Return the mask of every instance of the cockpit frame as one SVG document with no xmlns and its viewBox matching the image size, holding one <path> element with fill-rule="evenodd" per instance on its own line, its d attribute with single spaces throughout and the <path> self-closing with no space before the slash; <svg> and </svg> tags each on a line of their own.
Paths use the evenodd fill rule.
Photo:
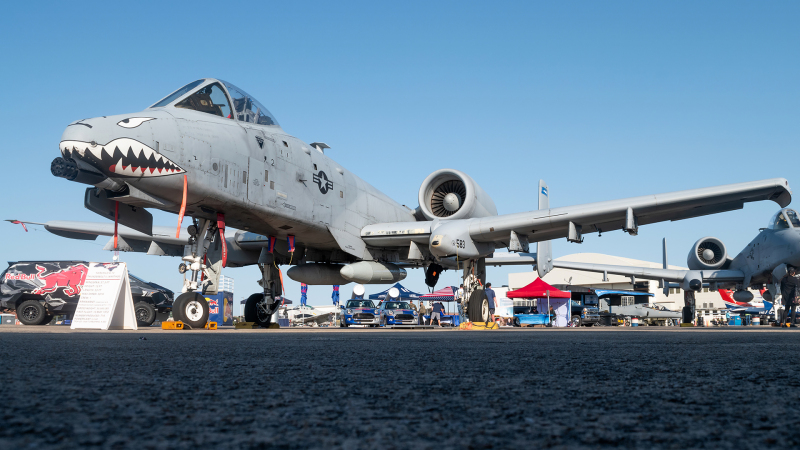
<svg viewBox="0 0 800 450">
<path fill-rule="evenodd" d="M 774 214 L 770 220 L 767 229 L 773 230 L 792 229 L 800 229 L 800 216 L 795 210 L 788 208 L 783 208 Z"/>
<path fill-rule="evenodd" d="M 240 123 L 248 123 L 252 125 L 272 126 L 280 127 L 273 114 L 256 99 L 241 89 L 230 83 L 223 80 L 212 78 L 203 78 L 187 84 L 147 108 L 174 108 L 207 87 L 217 83 L 225 95 L 232 114 L 227 118 Z M 212 112 L 213 107 L 210 105 L 205 109 L 185 108 L 218 116 Z M 234 90 L 237 95 L 233 95 Z"/>
</svg>

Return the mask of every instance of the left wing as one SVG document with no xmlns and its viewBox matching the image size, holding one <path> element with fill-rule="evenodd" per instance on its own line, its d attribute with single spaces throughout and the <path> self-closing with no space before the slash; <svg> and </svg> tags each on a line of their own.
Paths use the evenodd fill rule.
<svg viewBox="0 0 800 450">
<path fill-rule="evenodd" d="M 744 208 L 744 203 L 771 199 L 783 207 L 791 202 L 791 192 L 786 178 L 772 179 L 637 197 L 565 207 L 543 209 L 521 213 L 466 219 L 387 223 L 368 225 L 361 230 L 361 238 L 369 247 L 411 247 L 408 259 L 422 259 L 419 251 L 426 248 L 437 258 L 452 257 L 464 260 L 490 256 L 496 248 L 508 247 L 512 250 L 527 252 L 529 242 L 539 242 L 566 237 L 569 241 L 580 242 L 584 233 L 623 230 L 633 235 L 638 234 L 638 226 L 658 222 L 679 220 Z"/>
</svg>

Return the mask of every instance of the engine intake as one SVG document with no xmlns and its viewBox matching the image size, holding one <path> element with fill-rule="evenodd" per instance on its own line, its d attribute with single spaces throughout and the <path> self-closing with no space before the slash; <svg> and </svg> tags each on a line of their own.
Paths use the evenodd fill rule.
<svg viewBox="0 0 800 450">
<path fill-rule="evenodd" d="M 493 201 L 484 190 L 467 175 L 461 171 L 450 169 L 443 169 L 432 173 L 423 182 L 418 195 L 419 210 L 426 220 L 431 220 L 444 218 L 451 219 L 460 219 L 493 216 L 497 215 L 497 210 Z"/>
<path fill-rule="evenodd" d="M 718 239 L 713 237 L 704 237 L 696 242 L 689 253 L 687 260 L 687 266 L 692 270 L 714 270 L 722 268 L 727 261 L 727 253 L 726 248 L 722 242 Z"/>
</svg>

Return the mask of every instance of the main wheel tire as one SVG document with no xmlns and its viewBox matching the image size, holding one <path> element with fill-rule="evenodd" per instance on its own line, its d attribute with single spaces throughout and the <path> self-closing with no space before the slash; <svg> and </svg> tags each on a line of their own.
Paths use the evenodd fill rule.
<svg viewBox="0 0 800 450">
<path fill-rule="evenodd" d="M 140 301 L 134 304 L 135 315 L 137 322 L 137 326 L 144 327 L 149 327 L 155 322 L 156 318 L 156 310 L 154 306 L 148 302 L 144 301 Z"/>
<path fill-rule="evenodd" d="M 23 325 L 39 325 L 48 323 L 46 320 L 48 315 L 44 306 L 39 300 L 26 300 L 19 305 L 16 310 L 18 318 Z"/>
<path fill-rule="evenodd" d="M 468 311 L 469 320 L 472 322 L 486 322 L 490 319 L 489 315 L 488 300 L 483 289 L 479 289 L 471 293 L 469 300 Z"/>
<path fill-rule="evenodd" d="M 580 327 L 582 323 L 581 317 L 577 315 L 573 315 L 571 318 L 571 322 L 574 328 L 575 327 Z"/>
<path fill-rule="evenodd" d="M 209 315 L 209 304 L 201 294 L 192 292 L 188 292 L 180 295 L 173 305 L 173 317 L 176 317 L 176 311 L 179 320 L 194 329 L 203 328 L 207 323 Z M 175 304 L 178 304 L 177 310 Z"/>
<path fill-rule="evenodd" d="M 262 327 L 268 328 L 271 322 L 274 311 L 271 311 L 265 301 L 265 295 L 262 293 L 258 293 L 250 296 L 246 301 L 244 310 L 245 320 L 247 322 L 253 322 Z"/>
</svg>

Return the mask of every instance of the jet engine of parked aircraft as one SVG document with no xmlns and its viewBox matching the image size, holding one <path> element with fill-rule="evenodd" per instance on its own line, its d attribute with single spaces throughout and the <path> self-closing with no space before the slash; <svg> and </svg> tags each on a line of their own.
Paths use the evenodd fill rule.
<svg viewBox="0 0 800 450">
<path fill-rule="evenodd" d="M 152 254 L 183 255 L 184 293 L 175 300 L 173 315 L 195 327 L 202 327 L 207 319 L 207 306 L 195 291 L 214 293 L 222 268 L 230 262 L 240 265 L 257 264 L 262 273 L 262 293 L 251 295 L 245 308 L 246 319 L 267 326 L 279 303 L 274 299 L 282 293 L 280 265 L 295 265 L 290 276 L 329 284 L 395 282 L 406 276 L 400 266 L 428 267 L 434 264 L 462 269 L 471 320 L 486 321 L 485 268 L 496 248 L 504 248 L 523 254 L 515 260 L 500 258 L 495 264 L 534 264 L 538 255 L 528 254 L 529 243 L 539 243 L 537 271 L 542 275 L 552 267 L 548 240 L 565 237 L 571 242 L 581 242 L 587 233 L 620 230 L 636 236 L 639 225 L 690 218 L 743 208 L 746 202 L 772 200 L 784 207 L 792 200 L 787 180 L 780 178 L 550 209 L 547 185 L 539 182 L 539 209 L 500 215 L 488 194 L 465 173 L 448 168 L 427 176 L 418 194 L 419 207 L 414 211 L 398 203 L 327 156 L 324 142 L 306 143 L 284 131 L 273 116 L 261 103 L 238 87 L 222 80 L 206 78 L 191 82 L 141 112 L 79 120 L 66 127 L 59 146 L 61 154 L 52 164 L 53 175 L 95 186 L 84 194 L 84 206 L 121 226 L 56 223 L 45 227 L 65 237 L 86 239 L 119 231 L 122 235 L 108 249 L 123 247 Z M 154 227 L 148 207 L 189 217 L 192 225 L 163 233 L 163 227 Z M 199 316 L 187 307 L 199 303 L 206 308 Z M 226 236 L 226 227 L 245 231 Z"/>
<path fill-rule="evenodd" d="M 687 266 L 692 270 L 712 270 L 721 269 L 727 263 L 731 263 L 728 259 L 726 248 L 722 241 L 713 237 L 705 237 L 700 239 L 694 244 L 687 257 Z"/>
</svg>

